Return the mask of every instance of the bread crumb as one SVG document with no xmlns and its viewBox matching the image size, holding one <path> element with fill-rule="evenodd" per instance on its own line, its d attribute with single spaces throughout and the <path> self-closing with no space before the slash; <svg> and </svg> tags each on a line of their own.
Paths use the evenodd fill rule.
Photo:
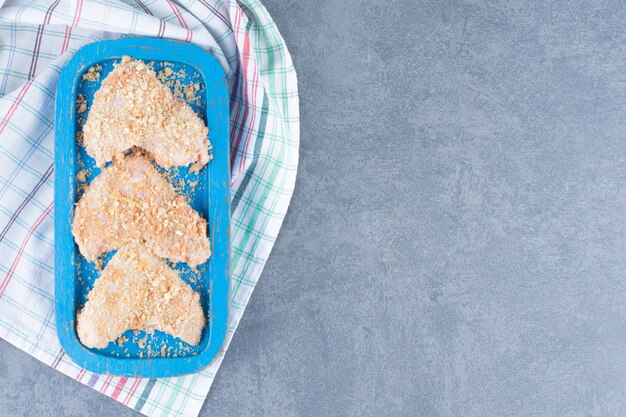
<svg viewBox="0 0 626 417">
<path fill-rule="evenodd" d="M 183 90 L 185 94 L 185 98 L 188 102 L 192 102 L 194 100 L 196 92 L 198 91 L 199 87 L 197 83 L 193 83 L 183 87 Z"/>
<path fill-rule="evenodd" d="M 86 189 L 87 185 L 86 183 L 82 183 L 77 186 L 76 195 L 77 193 L 77 199 L 80 199 L 84 193 Z"/>
<path fill-rule="evenodd" d="M 78 171 L 76 175 L 77 182 L 78 181 L 83 183 L 86 182 L 86 177 L 87 179 L 88 171 L 85 169 L 81 169 L 83 170 Z"/>
<path fill-rule="evenodd" d="M 76 144 L 79 146 L 83 146 L 84 135 L 82 131 L 77 131 L 76 134 Z"/>
<path fill-rule="evenodd" d="M 193 164 L 192 164 L 189 170 L 189 173 L 196 174 L 198 174 L 200 171 L 205 165 L 197 162 Z"/>
<path fill-rule="evenodd" d="M 100 72 L 99 72 L 102 68 L 102 66 L 98 64 L 97 65 L 90 67 L 86 73 L 82 75 L 82 80 L 86 80 L 90 82 L 96 81 L 100 79 Z"/>
<path fill-rule="evenodd" d="M 87 109 L 87 101 L 83 95 L 82 94 L 78 94 L 76 102 L 77 104 L 77 111 L 79 114 L 84 113 Z"/>
<path fill-rule="evenodd" d="M 96 268 L 98 271 L 102 271 L 104 263 L 104 259 L 101 256 L 99 259 L 98 257 L 95 263 Z"/>
</svg>

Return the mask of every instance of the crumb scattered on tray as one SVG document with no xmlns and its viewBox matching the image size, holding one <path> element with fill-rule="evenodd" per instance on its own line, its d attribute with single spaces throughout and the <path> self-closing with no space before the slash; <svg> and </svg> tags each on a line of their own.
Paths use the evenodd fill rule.
<svg viewBox="0 0 626 417">
<path fill-rule="evenodd" d="M 200 87 L 198 83 L 192 83 L 183 87 L 183 90 L 185 94 L 185 99 L 189 102 L 191 102 L 195 100 L 195 96 Z"/>
<path fill-rule="evenodd" d="M 76 173 L 76 180 L 82 183 L 86 182 L 87 178 L 88 172 L 86 169 L 82 169 Z"/>
<path fill-rule="evenodd" d="M 98 64 L 97 65 L 90 67 L 87 72 L 83 74 L 82 79 L 82 80 L 86 80 L 90 82 L 96 81 L 100 79 L 100 72 L 99 72 L 102 68 L 102 66 Z"/>
<path fill-rule="evenodd" d="M 84 113 L 87 109 L 87 101 L 85 98 L 82 94 L 78 94 L 76 102 L 77 102 L 77 111 L 79 114 Z"/>
<path fill-rule="evenodd" d="M 125 337 L 123 336 L 119 336 L 121 337 L 118 337 L 117 342 L 118 346 L 121 346 L 129 340 Z"/>
<path fill-rule="evenodd" d="M 171 67 L 171 63 L 164 63 L 164 68 L 157 72 L 157 79 L 170 88 L 175 98 L 182 101 L 185 101 L 190 104 L 200 105 L 201 101 L 201 96 L 197 94 L 200 91 L 201 87 L 199 82 L 191 82 L 184 84 L 179 79 L 185 79 L 187 76 L 185 69 L 181 69 L 175 73 Z M 197 73 L 193 75 L 197 77 Z"/>
<path fill-rule="evenodd" d="M 77 199 L 80 199 L 84 193 L 87 187 L 87 184 L 85 183 L 82 183 L 78 184 L 76 192 L 77 196 Z"/>
<path fill-rule="evenodd" d="M 188 184 L 189 188 L 191 192 L 191 193 L 195 193 L 197 185 L 198 185 L 199 181 L 195 180 L 197 181 L 189 181 Z"/>
<path fill-rule="evenodd" d="M 137 344 L 141 349 L 145 348 L 147 339 L 147 337 L 145 337 L 141 339 L 137 342 Z"/>
<path fill-rule="evenodd" d="M 76 142 L 78 146 L 83 146 L 84 135 L 82 131 L 77 131 L 76 134 Z"/>
<path fill-rule="evenodd" d="M 189 170 L 190 173 L 196 174 L 200 172 L 200 171 L 204 166 L 204 165 L 199 163 L 196 163 L 192 164 Z"/>
<path fill-rule="evenodd" d="M 95 262 L 95 266 L 98 271 L 102 271 L 104 264 L 104 259 L 101 257 L 99 257 Z"/>
</svg>

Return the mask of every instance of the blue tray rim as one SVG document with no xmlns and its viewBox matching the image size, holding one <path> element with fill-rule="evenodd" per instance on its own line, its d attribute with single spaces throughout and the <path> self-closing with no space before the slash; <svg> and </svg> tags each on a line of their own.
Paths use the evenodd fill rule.
<svg viewBox="0 0 626 417">
<path fill-rule="evenodd" d="M 57 332 L 61 346 L 69 357 L 80 366 L 94 373 L 130 377 L 147 377 L 156 378 L 178 376 L 197 372 L 208 366 L 220 353 L 227 331 L 230 267 L 230 166 L 229 119 L 215 124 L 207 114 L 213 158 L 208 166 L 209 172 L 210 201 L 220 202 L 214 205 L 219 214 L 212 209 L 208 221 L 213 254 L 209 260 L 211 264 L 208 285 L 210 298 L 207 324 L 209 328 L 209 341 L 205 349 L 193 356 L 184 357 L 128 358 L 106 356 L 90 350 L 79 342 L 75 330 L 76 299 L 75 294 L 75 257 L 77 251 L 71 229 L 76 181 L 71 161 L 75 160 L 75 150 L 76 90 L 82 73 L 88 68 L 106 59 L 117 59 L 127 55 L 140 59 L 179 62 L 194 66 L 205 79 L 207 106 L 211 99 L 221 98 L 213 102 L 220 109 L 215 113 L 229 115 L 229 101 L 226 77 L 217 60 L 199 47 L 191 44 L 152 38 L 128 38 L 119 40 L 109 40 L 92 43 L 80 49 L 61 71 L 55 97 L 55 169 L 54 210 L 55 316 Z M 220 74 L 224 81 L 217 90 L 208 88 L 206 73 Z M 225 238 L 215 239 L 223 233 Z"/>
</svg>

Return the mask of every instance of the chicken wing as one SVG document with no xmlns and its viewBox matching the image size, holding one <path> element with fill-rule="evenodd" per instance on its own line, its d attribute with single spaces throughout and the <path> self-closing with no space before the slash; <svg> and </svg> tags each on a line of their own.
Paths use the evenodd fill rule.
<svg viewBox="0 0 626 417">
<path fill-rule="evenodd" d="M 204 166 L 209 160 L 209 152 L 208 129 L 204 123 L 184 101 L 175 98 L 169 88 L 160 82 L 153 71 L 142 61 L 125 56 L 115 68 L 102 82 L 100 89 L 96 93 L 84 129 L 84 144 L 88 153 L 95 159 L 97 165 L 101 166 L 115 157 L 134 146 L 140 147 L 151 153 L 158 164 L 164 168 L 187 165 L 197 162 Z"/>
<path fill-rule="evenodd" d="M 77 315 L 77 332 L 80 340 L 85 346 L 93 348 L 104 348 L 127 330 L 136 329 L 150 332 L 156 329 L 166 332 L 192 345 L 198 344 L 206 321 L 198 293 L 194 292 L 164 261 L 139 244 L 131 244 L 122 248 L 114 255 L 89 294 L 87 303 Z"/>
<path fill-rule="evenodd" d="M 132 242 L 143 243 L 157 255 L 175 262 L 186 262 L 192 267 L 205 262 L 211 254 L 210 242 L 207 236 L 207 223 L 173 188 L 156 170 L 145 156 L 135 154 L 117 161 L 104 169 L 91 183 L 75 207 L 72 231 L 81 253 L 87 260 L 93 262 L 102 254 L 119 248 Z"/>
</svg>

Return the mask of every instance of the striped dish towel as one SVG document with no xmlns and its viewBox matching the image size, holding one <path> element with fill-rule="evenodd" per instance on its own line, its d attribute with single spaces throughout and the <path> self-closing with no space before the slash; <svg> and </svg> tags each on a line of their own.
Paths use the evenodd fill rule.
<svg viewBox="0 0 626 417">
<path fill-rule="evenodd" d="M 81 46 L 94 41 L 129 36 L 143 36 L 175 39 L 195 43 L 217 57 L 229 77 L 231 102 L 232 225 L 231 298 L 228 335 L 224 347 L 228 346 L 277 236 L 293 191 L 297 169 L 299 142 L 299 118 L 296 74 L 284 42 L 265 8 L 257 0 L 187 0 L 18 0 L 0 1 L 0 337 L 74 379 L 146 415 L 153 416 L 197 416 L 222 360 L 222 355 L 208 368 L 193 375 L 163 379 L 131 379 L 92 374 L 78 367 L 62 351 L 56 336 L 53 305 L 53 155 L 53 99 L 58 76 L 62 67 Z"/>
</svg>

